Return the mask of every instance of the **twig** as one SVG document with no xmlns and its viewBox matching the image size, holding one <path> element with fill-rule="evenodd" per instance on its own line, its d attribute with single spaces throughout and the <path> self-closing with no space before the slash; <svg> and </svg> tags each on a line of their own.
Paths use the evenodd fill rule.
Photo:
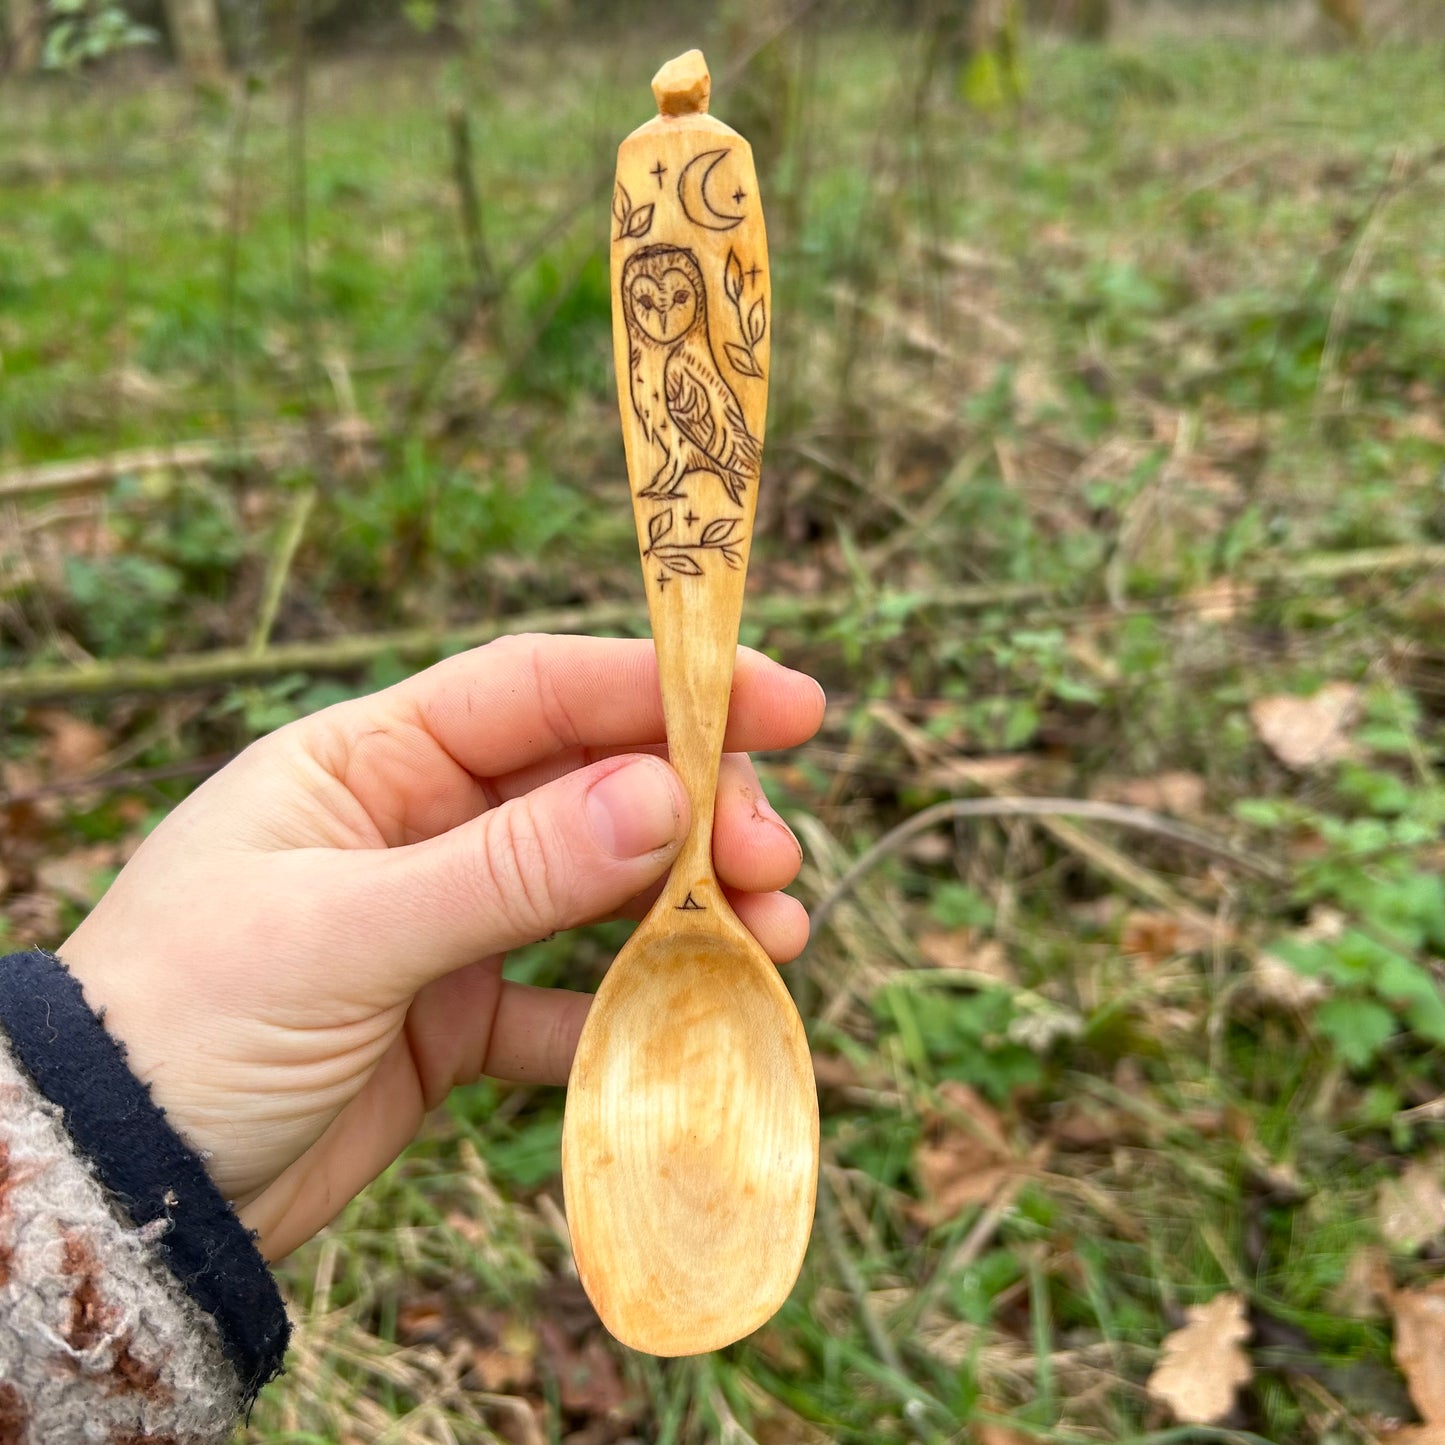
<svg viewBox="0 0 1445 1445">
<path fill-rule="evenodd" d="M 467 648 L 515 630 L 569 631 L 642 627 L 642 607 L 630 603 L 550 610 L 450 628 L 419 628 L 292 644 L 257 657 L 245 649 L 228 649 L 170 660 L 127 660 L 0 674 L 0 701 L 33 701 L 42 698 L 158 691 L 211 685 L 274 675 L 281 671 L 346 672 L 389 652 L 415 659 Z M 1374 549 L 1308 557 L 1287 566 L 1265 564 L 1248 570 L 1248 575 L 1284 580 L 1342 580 L 1354 576 L 1445 568 L 1445 544 Z M 963 585 L 924 594 L 883 590 L 868 597 L 866 606 L 896 610 L 911 603 L 919 610 L 940 613 L 1058 603 L 1063 590 L 1029 583 Z M 766 627 L 841 616 L 864 605 L 855 594 L 839 592 L 809 597 L 763 597 L 749 603 L 749 619 Z"/>
<path fill-rule="evenodd" d="M 1225 840 L 1192 825 L 1146 809 L 1100 801 L 1050 797 L 999 797 L 948 800 L 926 808 L 889 830 L 846 871 L 813 908 L 810 936 L 815 939 L 826 925 L 835 908 L 871 870 L 919 834 L 942 823 L 990 817 L 1084 818 L 1154 834 L 1227 862 L 1240 869 L 1281 884 L 1288 880 L 1288 874 L 1271 862 L 1236 848 Z"/>
<path fill-rule="evenodd" d="M 247 60 L 241 65 L 242 77 L 239 108 L 228 145 L 227 162 L 230 174 L 230 189 L 224 262 L 223 318 L 225 335 L 226 407 L 230 422 L 233 447 L 239 447 L 241 436 L 239 313 L 239 286 L 245 201 L 245 176 L 253 91 L 251 66 Z"/>
<path fill-rule="evenodd" d="M 278 545 L 269 562 L 258 617 L 249 642 L 249 649 L 253 655 L 260 656 L 266 651 L 292 565 L 317 497 L 317 487 L 309 484 L 296 494 L 282 530 Z"/>
<path fill-rule="evenodd" d="M 448 127 L 451 141 L 453 180 L 456 188 L 461 226 L 472 269 L 478 303 L 493 300 L 498 292 L 497 279 L 485 241 L 480 202 L 475 179 L 469 116 L 461 105 L 456 104 L 448 111 Z"/>
<path fill-rule="evenodd" d="M 40 699 L 179 690 L 267 677 L 289 672 L 345 673 L 389 653 L 411 660 L 436 657 L 485 643 L 512 631 L 640 633 L 645 626 L 645 610 L 638 601 L 536 611 L 449 627 L 424 627 L 293 643 L 270 648 L 260 656 L 243 647 L 160 660 L 126 659 L 23 672 L 0 673 L 0 703 L 32 702 Z M 749 620 L 766 628 L 843 615 L 858 604 L 852 594 L 840 592 L 808 597 L 764 597 L 749 604 Z M 1023 584 L 948 588 L 918 601 L 919 607 L 945 612 L 1009 606 L 1037 600 L 1043 589 Z M 873 600 L 885 606 L 898 597 L 883 592 Z"/>
<path fill-rule="evenodd" d="M 483 293 L 471 286 L 449 302 L 442 320 L 443 333 L 437 343 L 423 350 L 415 367 L 413 379 L 397 409 L 391 432 L 401 436 L 411 435 L 447 369 L 483 318 L 496 322 L 495 312 L 517 276 L 549 251 L 553 243 L 568 232 L 582 214 L 594 206 L 613 184 L 613 167 L 610 161 L 574 199 L 548 220 L 532 238 L 517 250 L 515 259 L 496 275 L 492 292 Z"/>
<path fill-rule="evenodd" d="M 1445 544 L 1422 544 L 1359 550 L 1349 552 L 1314 554 L 1287 565 L 1272 567 L 1264 560 L 1243 570 L 1246 577 L 1263 581 L 1272 578 L 1283 580 L 1342 580 L 1348 577 L 1404 570 L 1445 568 Z"/>
<path fill-rule="evenodd" d="M 319 395 L 322 366 L 313 293 L 308 193 L 309 55 L 307 29 L 308 7 L 306 0 L 292 0 L 292 43 L 291 104 L 288 143 L 288 210 L 293 282 L 299 325 L 303 414 L 311 468 L 315 479 L 330 491 L 332 480 Z"/>
<path fill-rule="evenodd" d="M 186 470 L 244 461 L 274 466 L 295 453 L 298 438 L 293 433 L 281 433 L 239 442 L 202 440 L 118 452 L 105 456 L 55 462 L 0 473 L 0 499 L 39 494 L 90 490 L 106 486 L 124 474 L 170 468 Z"/>
</svg>

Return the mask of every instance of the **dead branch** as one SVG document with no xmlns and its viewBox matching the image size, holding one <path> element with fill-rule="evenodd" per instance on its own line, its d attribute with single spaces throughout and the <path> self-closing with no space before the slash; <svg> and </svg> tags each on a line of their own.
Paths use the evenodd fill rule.
<svg viewBox="0 0 1445 1445">
<path fill-rule="evenodd" d="M 283 644 L 258 654 L 245 647 L 174 658 L 93 662 L 73 667 L 0 674 L 0 703 L 28 703 L 47 698 L 91 697 L 123 693 L 166 692 L 261 679 L 291 672 L 344 673 L 364 666 L 389 653 L 412 661 L 434 658 L 476 646 L 508 633 L 535 631 L 569 633 L 642 633 L 647 623 L 640 601 L 543 610 L 449 627 L 427 627 Z M 809 597 L 765 597 L 749 601 L 749 619 L 766 627 L 802 624 L 843 614 L 860 605 L 852 593 L 832 593 Z M 1049 589 L 1030 583 L 954 587 L 915 600 L 920 610 L 963 611 L 1036 602 L 1049 596 Z"/>
<path fill-rule="evenodd" d="M 0 501 L 35 495 L 95 490 L 108 486 L 123 475 L 161 470 L 217 469 L 244 463 L 271 469 L 305 455 L 306 437 L 302 432 L 288 431 L 265 434 L 240 441 L 201 439 L 167 445 L 120 451 L 104 456 L 67 460 L 0 472 Z M 376 438 L 370 425 L 358 416 L 342 420 L 328 430 L 333 443 L 350 447 L 371 444 Z"/>
</svg>

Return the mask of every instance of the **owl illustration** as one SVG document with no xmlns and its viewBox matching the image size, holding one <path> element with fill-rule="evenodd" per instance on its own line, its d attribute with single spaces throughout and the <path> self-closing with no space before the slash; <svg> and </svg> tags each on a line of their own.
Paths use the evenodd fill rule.
<svg viewBox="0 0 1445 1445">
<path fill-rule="evenodd" d="M 761 446 L 748 429 L 738 398 L 721 373 L 710 343 L 707 315 L 707 293 L 697 259 L 690 249 L 656 244 L 633 253 L 624 265 L 621 280 L 623 309 L 629 336 L 629 381 L 632 404 L 648 435 L 662 452 L 662 463 L 640 496 L 664 498 L 682 497 L 681 481 L 688 472 L 707 471 L 717 476 L 735 506 L 749 483 L 756 483 L 761 463 Z"/>
</svg>

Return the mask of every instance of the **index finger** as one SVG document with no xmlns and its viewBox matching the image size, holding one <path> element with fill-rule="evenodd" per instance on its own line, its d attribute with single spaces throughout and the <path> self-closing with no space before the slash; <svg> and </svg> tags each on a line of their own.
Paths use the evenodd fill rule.
<svg viewBox="0 0 1445 1445">
<path fill-rule="evenodd" d="M 631 747 L 663 742 L 665 732 L 656 658 L 651 641 L 536 634 L 504 638 L 444 661 L 387 690 L 375 700 L 421 726 L 456 763 L 475 777 L 493 777 L 520 769 L 571 747 Z M 724 747 L 729 751 L 771 750 L 795 746 L 811 737 L 821 723 L 825 696 L 816 681 L 747 647 L 738 649 Z"/>
</svg>

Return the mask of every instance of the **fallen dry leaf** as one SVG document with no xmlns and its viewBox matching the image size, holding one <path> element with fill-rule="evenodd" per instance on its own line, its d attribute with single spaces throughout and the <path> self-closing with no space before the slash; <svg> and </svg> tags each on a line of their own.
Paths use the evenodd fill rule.
<svg viewBox="0 0 1445 1445">
<path fill-rule="evenodd" d="M 1270 953 L 1261 953 L 1256 959 L 1248 977 L 1249 994 L 1263 1004 L 1290 1011 L 1303 1010 L 1327 997 L 1331 989 L 1325 980 L 1302 974 L 1283 960 Z"/>
<path fill-rule="evenodd" d="M 1152 962 L 1158 963 L 1180 954 L 1198 952 L 1208 948 L 1213 941 L 1210 931 L 1170 913 L 1160 911 L 1132 910 L 1126 914 L 1121 928 L 1120 947 L 1123 954 L 1140 956 Z"/>
<path fill-rule="evenodd" d="M 99 843 L 80 848 L 64 855 L 45 859 L 39 863 L 35 871 L 40 888 L 82 908 L 89 908 L 97 902 L 107 883 L 106 872 L 120 866 L 120 850 L 115 843 Z"/>
<path fill-rule="evenodd" d="M 1381 1236 L 1393 1249 L 1414 1254 L 1445 1231 L 1445 1191 L 1442 1187 L 1442 1179 L 1445 1175 L 1445 1162 L 1438 1153 L 1410 1161 L 1400 1177 L 1381 1183 L 1378 1194 L 1377 1212 Z"/>
<path fill-rule="evenodd" d="M 962 783 L 988 790 L 1015 785 L 1023 774 L 1036 764 L 1036 760 L 1024 753 L 998 756 L 951 756 L 935 763 L 923 773 L 921 781 L 931 787 L 953 788 Z"/>
<path fill-rule="evenodd" d="M 62 941 L 63 913 L 59 899 L 49 892 L 29 892 L 15 895 L 7 900 L 6 915 L 11 934 L 38 947 L 54 947 Z"/>
<path fill-rule="evenodd" d="M 974 1423 L 972 1435 L 975 1445 L 1032 1445 L 1037 1436 L 1027 1436 L 1003 1423 L 991 1421 Z"/>
<path fill-rule="evenodd" d="M 1225 622 L 1233 620 L 1244 606 L 1253 600 L 1256 590 L 1249 584 L 1225 578 L 1221 578 L 1189 593 L 1184 600 L 1202 622 Z"/>
<path fill-rule="evenodd" d="M 916 1151 L 914 1164 L 921 1194 L 915 1212 L 925 1222 L 934 1226 L 956 1216 L 962 1209 L 990 1200 L 1013 1171 L 1015 1161 L 999 1113 L 970 1087 L 958 1081 L 945 1081 L 937 1090 L 942 1108 L 925 1112 L 925 1134 Z"/>
<path fill-rule="evenodd" d="M 856 1067 L 845 1056 L 815 1053 L 812 1057 L 816 1083 L 819 1088 L 850 1088 L 859 1086 L 863 1081 Z"/>
<path fill-rule="evenodd" d="M 604 1416 L 623 1413 L 629 1399 L 615 1360 L 598 1334 L 591 1334 L 578 1345 L 568 1338 L 568 1332 L 553 1319 L 543 1319 L 539 1326 L 541 1353 L 547 1365 L 556 1376 L 562 1408 L 572 1414 Z"/>
<path fill-rule="evenodd" d="M 1179 918 L 1167 913 L 1133 910 L 1126 917 L 1121 930 L 1120 943 L 1121 952 L 1127 955 L 1139 956 L 1156 963 L 1164 961 L 1178 952 L 1181 927 Z"/>
<path fill-rule="evenodd" d="M 59 781 L 79 778 L 91 772 L 109 750 L 109 738 L 101 729 L 59 708 L 37 710 L 31 714 L 31 721 L 44 732 L 45 738 L 39 750 L 48 763 L 51 776 Z"/>
<path fill-rule="evenodd" d="M 1136 1127 L 1134 1118 L 1124 1112 L 1082 1097 L 1076 1096 L 1059 1102 L 1047 1132 L 1053 1141 L 1067 1149 L 1090 1149 L 1114 1145 L 1131 1139 Z"/>
<path fill-rule="evenodd" d="M 1104 780 L 1091 791 L 1093 796 L 1103 801 L 1113 801 L 1150 810 L 1176 814 L 1200 813 L 1203 809 L 1206 788 L 1204 779 L 1198 774 L 1182 771 L 1168 771 L 1152 777 L 1118 780 Z"/>
<path fill-rule="evenodd" d="M 1390 1302 L 1395 1321 L 1394 1358 L 1404 1377 L 1412 1401 L 1426 1425 L 1445 1427 L 1445 1278 L 1413 1289 L 1393 1291 Z"/>
<path fill-rule="evenodd" d="M 538 1341 L 535 1331 L 519 1321 L 509 1319 L 502 1327 L 499 1340 L 495 1345 L 478 1347 L 473 1353 L 473 1371 L 484 1389 L 493 1393 L 511 1393 L 534 1384 L 536 1376 L 536 1360 Z"/>
<path fill-rule="evenodd" d="M 399 1342 L 407 1346 L 423 1343 L 433 1344 L 445 1340 L 451 1332 L 444 1299 L 438 1295 L 428 1295 L 417 1299 L 404 1302 L 398 1307 L 396 1315 L 396 1331 Z"/>
<path fill-rule="evenodd" d="M 1358 1246 L 1349 1257 L 1341 1280 L 1328 1296 L 1329 1308 L 1344 1317 L 1355 1319 L 1381 1318 L 1384 1304 L 1391 1294 L 1391 1284 L 1385 1252 L 1374 1244 Z"/>
<path fill-rule="evenodd" d="M 1187 1313 L 1188 1323 L 1163 1339 L 1160 1359 L 1146 1385 L 1148 1393 L 1171 1409 L 1182 1423 L 1209 1424 L 1218 1422 L 1232 1410 L 1238 1389 L 1253 1377 L 1249 1358 L 1241 1346 L 1251 1333 L 1242 1297 L 1234 1293 L 1224 1293 L 1205 1304 L 1190 1307 Z"/>
<path fill-rule="evenodd" d="M 1348 683 L 1329 683 L 1310 697 L 1279 695 L 1254 700 L 1250 705 L 1249 714 L 1260 739 L 1285 766 L 1301 772 L 1351 757 L 1355 749 L 1348 732 L 1360 712 L 1361 689 Z"/>
<path fill-rule="evenodd" d="M 918 936 L 917 945 L 920 953 L 935 968 L 973 972 L 1005 983 L 1017 983 L 1017 978 L 1008 962 L 1002 943 L 995 939 L 979 937 L 973 929 L 964 928 L 952 930 L 929 930 Z"/>
<path fill-rule="evenodd" d="M 594 1336 L 585 1343 L 580 1353 L 571 1359 L 559 1373 L 561 1399 L 564 1409 L 581 1413 L 610 1414 L 620 1411 L 627 1400 L 627 1394 L 614 1359 L 599 1337 Z"/>
</svg>

